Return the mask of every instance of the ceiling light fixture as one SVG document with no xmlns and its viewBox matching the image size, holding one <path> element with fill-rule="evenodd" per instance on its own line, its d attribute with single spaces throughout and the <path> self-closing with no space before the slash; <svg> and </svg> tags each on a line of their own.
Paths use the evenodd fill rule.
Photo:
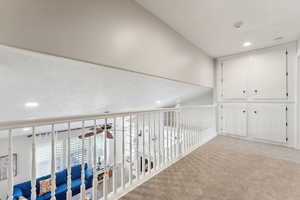
<svg viewBox="0 0 300 200">
<path fill-rule="evenodd" d="M 250 42 L 244 42 L 243 45 L 243 47 L 247 47 L 252 45 L 252 43 Z"/>
<path fill-rule="evenodd" d="M 156 104 L 160 104 L 161 102 L 162 101 L 158 100 L 157 99 Z"/>
<path fill-rule="evenodd" d="M 32 108 L 40 106 L 39 105 L 39 103 L 37 102 L 27 102 L 26 104 L 25 102 L 25 107 Z"/>
<path fill-rule="evenodd" d="M 23 128 L 23 131 L 27 131 L 31 130 L 31 128 Z"/>
</svg>

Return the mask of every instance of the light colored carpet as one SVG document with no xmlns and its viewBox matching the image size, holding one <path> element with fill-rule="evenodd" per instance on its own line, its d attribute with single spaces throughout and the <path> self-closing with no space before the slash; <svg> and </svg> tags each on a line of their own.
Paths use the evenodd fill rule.
<svg viewBox="0 0 300 200">
<path fill-rule="evenodd" d="M 273 158 L 272 153 L 268 156 L 259 154 L 268 154 L 258 150 L 247 151 L 247 148 L 252 149 L 262 144 L 247 142 L 248 145 L 242 145 L 244 141 L 222 137 L 218 137 L 199 148 L 187 156 L 123 197 L 122 200 L 300 200 L 300 164 L 290 161 L 277 159 Z M 280 152 L 280 148 L 272 145 L 268 146 L 261 149 L 265 151 L 267 149 Z M 287 153 L 282 149 L 283 155 Z"/>
</svg>

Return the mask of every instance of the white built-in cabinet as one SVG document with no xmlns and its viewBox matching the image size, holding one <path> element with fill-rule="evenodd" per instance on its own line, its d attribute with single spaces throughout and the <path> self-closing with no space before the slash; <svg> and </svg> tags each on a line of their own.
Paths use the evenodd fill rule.
<svg viewBox="0 0 300 200">
<path fill-rule="evenodd" d="M 289 128 L 289 121 L 294 121 L 294 112 L 289 110 L 294 108 L 292 100 L 294 99 L 289 92 L 289 87 L 292 91 L 291 80 L 295 80 L 293 73 L 293 59 L 289 53 L 290 48 L 294 57 L 294 48 L 293 44 L 289 44 L 271 48 L 255 51 L 235 56 L 226 57 L 218 60 L 218 91 L 219 113 L 219 130 L 222 134 L 236 136 L 247 139 L 251 139 L 280 144 L 288 144 L 289 136 L 294 137 L 289 131 L 293 130 L 292 124 Z"/>
<path fill-rule="evenodd" d="M 283 143 L 287 142 L 288 137 L 287 136 L 287 114 L 288 110 L 286 105 L 282 104 L 268 104 L 262 103 L 260 104 L 250 104 L 248 111 L 248 134 L 252 137 L 256 139 L 266 140 L 272 142 Z"/>
<path fill-rule="evenodd" d="M 288 74 L 287 67 L 287 48 L 273 48 L 275 49 L 260 51 L 260 52 L 233 58 L 226 59 L 221 62 L 222 72 L 222 99 L 244 99 L 248 98 L 257 99 L 287 99 L 288 92 L 287 89 L 287 78 Z"/>
<path fill-rule="evenodd" d="M 222 67 L 222 98 L 227 99 L 240 99 L 247 98 L 248 94 L 248 86 L 247 72 L 250 67 L 251 69 L 251 63 L 249 55 L 244 57 L 240 57 L 235 59 L 226 60 L 221 63 Z"/>
<path fill-rule="evenodd" d="M 247 136 L 250 138 L 267 141 L 279 143 L 286 143 L 288 138 L 287 133 L 287 118 L 288 106 L 284 104 L 280 104 L 276 103 L 272 104 L 268 103 L 253 103 L 249 104 L 241 103 L 225 103 L 220 105 L 221 127 L 222 133 L 229 135 L 246 137 Z"/>
<path fill-rule="evenodd" d="M 242 136 L 246 136 L 247 134 L 247 105 L 245 104 L 239 104 L 227 103 L 229 104 L 224 104 L 220 105 L 221 111 L 222 129 L 223 133 L 226 133 L 230 135 Z"/>
</svg>

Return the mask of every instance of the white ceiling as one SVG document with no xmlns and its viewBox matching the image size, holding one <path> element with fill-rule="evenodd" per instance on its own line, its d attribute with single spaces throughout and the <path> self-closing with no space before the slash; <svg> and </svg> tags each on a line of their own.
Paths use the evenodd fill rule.
<svg viewBox="0 0 300 200">
<path fill-rule="evenodd" d="M 210 93 L 211 89 L 144 75 L 90 64 L 36 53 L 2 46 L 0 46 L 0 89 L 1 93 L 0 102 L 0 121 L 19 120 L 87 114 L 102 113 L 106 111 L 115 112 L 142 109 L 146 109 L 170 105 L 193 97 Z M 23 105 L 27 102 L 38 102 L 40 105 L 36 108 L 27 108 Z M 162 102 L 159 104 L 155 103 L 158 99 Z"/>
<path fill-rule="evenodd" d="M 237 53 L 254 49 L 266 47 L 295 40 L 300 36 L 300 0 L 135 0 L 152 13 L 157 16 L 179 33 L 213 57 L 218 57 Z M 245 23 L 240 30 L 233 28 L 233 24 L 240 20 Z M 247 40 L 254 44 L 250 47 L 245 48 L 241 45 Z M 279 41 L 274 41 L 273 39 L 280 36 L 285 38 Z"/>
</svg>

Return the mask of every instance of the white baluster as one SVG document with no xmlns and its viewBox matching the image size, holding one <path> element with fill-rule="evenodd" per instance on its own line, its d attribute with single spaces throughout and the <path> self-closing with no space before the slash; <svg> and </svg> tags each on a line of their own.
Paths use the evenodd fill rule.
<svg viewBox="0 0 300 200">
<path fill-rule="evenodd" d="M 173 127 L 172 125 L 173 129 L 173 161 L 176 157 L 176 111 L 174 111 L 172 112 L 173 118 L 172 123 L 173 121 Z"/>
<path fill-rule="evenodd" d="M 121 182 L 122 188 L 124 191 L 125 187 L 125 123 L 124 116 L 122 116 L 122 162 L 121 177 Z"/>
<path fill-rule="evenodd" d="M 163 148 L 163 160 L 162 164 L 163 166 L 166 162 L 166 146 L 165 142 L 166 144 L 165 139 L 166 141 L 165 132 L 165 112 L 163 112 L 162 115 L 163 115 L 162 124 L 162 136 L 163 144 L 162 142 Z"/>
<path fill-rule="evenodd" d="M 170 142 L 169 146 L 170 152 L 169 157 L 170 155 L 170 161 L 172 161 L 172 157 L 174 156 L 172 156 L 173 152 L 172 147 L 173 149 L 172 143 L 173 145 L 173 136 L 172 138 L 173 133 L 172 135 L 173 130 L 172 126 L 173 124 L 172 117 L 172 113 L 170 110 L 169 115 L 169 123 L 170 121 L 169 128 L 169 138 Z"/>
<path fill-rule="evenodd" d="M 175 133 L 176 129 L 175 131 L 175 119 L 176 121 L 175 116 L 175 111 L 173 111 L 172 114 L 172 139 L 173 137 L 172 141 L 173 145 L 172 143 L 172 156 L 174 161 L 175 157 L 175 150 L 176 152 L 175 144 L 176 140 Z"/>
<path fill-rule="evenodd" d="M 153 113 L 153 126 L 152 133 L 153 149 L 153 169 L 155 172 L 156 166 L 156 131 L 155 127 L 156 129 L 155 124 L 156 126 L 155 121 L 155 113 Z"/>
<path fill-rule="evenodd" d="M 186 119 L 186 137 L 187 145 L 186 143 L 187 148 L 186 150 L 188 153 L 189 147 L 189 132 L 188 127 L 189 129 L 188 119 Z"/>
<path fill-rule="evenodd" d="M 197 131 L 196 133 L 196 128 L 194 124 L 193 125 L 194 139 L 194 146 L 196 146 L 197 142 L 197 133 L 196 135 Z"/>
<path fill-rule="evenodd" d="M 82 138 L 81 137 L 82 141 L 82 147 L 81 151 L 82 150 L 81 167 L 81 200 L 85 200 L 85 189 L 86 191 L 85 182 L 85 162 L 84 158 L 85 148 L 85 138 L 84 121 L 82 121 L 82 136 L 81 134 Z"/>
<path fill-rule="evenodd" d="M 180 155 L 180 153 L 181 149 L 180 151 L 181 145 L 181 133 L 180 135 L 181 129 L 181 120 L 180 122 L 181 118 L 181 114 L 179 110 L 177 113 L 177 157 L 181 156 Z"/>
<path fill-rule="evenodd" d="M 191 127 L 191 123 L 192 122 L 188 121 L 188 125 L 189 137 L 189 146 L 191 150 L 192 144 L 192 134 Z"/>
<path fill-rule="evenodd" d="M 139 116 L 140 115 L 136 114 L 136 173 L 137 179 L 138 181 L 140 177 L 139 176 L 139 169 L 140 171 L 139 162 Z"/>
<path fill-rule="evenodd" d="M 33 127 L 32 130 L 33 130 L 32 139 L 32 164 L 31 181 L 31 200 L 35 200 L 36 198 L 36 142 L 35 127 Z"/>
<path fill-rule="evenodd" d="M 71 168 L 71 124 L 72 123 L 68 122 L 68 131 L 67 148 L 67 169 L 68 167 L 67 174 L 68 172 L 67 177 L 67 200 L 72 200 L 72 192 L 71 187 L 72 189 Z"/>
<path fill-rule="evenodd" d="M 8 167 L 8 198 L 9 200 L 13 200 L 13 187 L 14 183 L 13 178 L 14 180 L 13 176 L 14 178 L 13 170 L 14 172 L 13 165 L 13 142 L 12 131 L 10 128 L 9 132 L 9 136 L 8 151 L 9 164 Z"/>
<path fill-rule="evenodd" d="M 195 127 L 196 135 L 196 145 L 200 144 L 199 143 L 199 138 L 198 127 Z"/>
<path fill-rule="evenodd" d="M 178 121 L 177 111 L 174 111 L 174 140 L 175 138 L 174 143 L 174 158 L 178 157 L 177 156 L 177 148 L 178 150 L 177 146 L 178 140 L 178 134 L 177 136 L 178 130 L 178 123 L 177 119 Z"/>
<path fill-rule="evenodd" d="M 56 199 L 55 195 L 56 185 L 56 173 L 55 175 L 56 169 L 56 132 L 55 134 L 54 124 L 52 124 L 51 141 L 51 200 L 55 200 Z"/>
<path fill-rule="evenodd" d="M 191 149 L 193 147 L 194 143 L 194 136 L 193 125 L 190 121 L 190 125 L 191 139 Z"/>
<path fill-rule="evenodd" d="M 179 112 L 179 136 L 180 140 L 179 153 L 180 157 L 182 155 L 183 141 L 183 116 L 181 110 Z"/>
<path fill-rule="evenodd" d="M 186 122 L 188 122 L 186 118 L 185 120 L 185 154 L 188 150 L 188 141 L 189 143 L 188 138 L 188 123 Z"/>
<path fill-rule="evenodd" d="M 173 134 L 173 113 L 174 112 L 170 111 L 170 159 L 172 162 L 173 158 L 173 143 L 174 139 Z"/>
<path fill-rule="evenodd" d="M 93 145 L 92 138 L 93 137 L 88 137 L 88 160 L 87 158 L 88 162 L 88 167 L 91 167 L 93 163 L 92 158 L 93 160 L 92 151 L 93 153 L 93 148 L 92 143 Z"/>
<path fill-rule="evenodd" d="M 104 169 L 103 186 L 103 199 L 106 200 L 107 200 L 107 118 L 105 118 L 105 122 L 104 135 Z"/>
<path fill-rule="evenodd" d="M 193 144 L 195 147 L 196 143 L 196 131 L 193 123 Z"/>
<path fill-rule="evenodd" d="M 194 146 L 196 146 L 197 142 L 197 134 L 196 127 L 197 126 L 193 125 L 194 133 Z"/>
<path fill-rule="evenodd" d="M 129 159 L 129 182 L 131 186 L 132 184 L 132 114 L 130 114 L 130 125 L 129 123 L 130 127 L 129 138 L 130 138 L 129 141 L 130 139 L 129 144 L 129 152 L 130 150 Z"/>
<path fill-rule="evenodd" d="M 190 126 L 188 118 L 187 121 L 187 146 L 188 144 L 187 148 L 189 152 L 190 146 Z"/>
<path fill-rule="evenodd" d="M 182 154 L 183 142 L 183 118 L 181 110 L 179 110 L 178 113 L 179 128 L 178 133 L 179 140 L 180 142 L 179 141 L 178 151 L 178 155 L 180 158 Z"/>
<path fill-rule="evenodd" d="M 113 194 L 117 193 L 116 192 L 117 185 L 116 181 L 117 171 L 116 173 L 117 168 L 116 164 L 117 160 L 116 162 L 117 151 L 116 147 L 117 143 L 116 145 L 117 138 L 116 127 L 116 118 L 114 118 L 113 121 L 114 132 L 113 139 Z"/>
<path fill-rule="evenodd" d="M 189 141 L 190 149 L 191 151 L 192 145 L 192 128 L 191 121 L 187 122 L 189 123 L 189 129 L 188 127 L 189 133 Z"/>
<path fill-rule="evenodd" d="M 152 173 L 151 172 L 151 130 L 150 117 L 151 113 L 148 113 L 148 174 Z"/>
<path fill-rule="evenodd" d="M 201 142 L 201 132 L 200 127 L 197 128 L 198 138 L 198 146 Z"/>
<path fill-rule="evenodd" d="M 93 145 L 93 199 L 96 200 L 98 199 L 97 194 L 97 186 L 98 182 L 97 178 L 98 178 L 96 174 L 97 174 L 97 165 L 96 167 L 97 163 L 97 122 L 98 121 L 94 120 L 94 128 Z"/>
<path fill-rule="evenodd" d="M 142 130 L 143 128 L 142 135 L 142 155 L 143 153 L 142 158 L 142 173 L 144 177 L 145 175 L 145 113 L 143 113 L 143 118 L 142 127 L 143 125 Z"/>
<path fill-rule="evenodd" d="M 180 128 L 181 126 L 180 131 L 181 142 L 180 151 L 181 156 L 184 152 L 184 116 L 182 110 L 180 112 L 180 120 L 181 118 L 180 123 Z"/>
<path fill-rule="evenodd" d="M 169 135 L 169 123 L 170 125 L 169 116 L 169 112 L 166 112 L 167 116 L 166 114 L 166 126 L 167 132 L 166 130 L 167 136 L 167 164 L 169 162 L 170 156 L 169 157 L 170 150 Z"/>
<path fill-rule="evenodd" d="M 186 138 L 185 135 L 185 116 L 183 111 L 181 111 L 181 120 L 182 118 L 181 123 L 182 123 L 181 128 L 182 145 L 181 152 L 183 155 L 185 152 L 185 143 L 186 145 L 185 138 Z"/>
<path fill-rule="evenodd" d="M 156 113 L 158 114 L 158 153 L 159 151 L 158 156 L 158 168 L 162 167 L 161 166 L 161 127 L 160 116 L 160 112 Z"/>
<path fill-rule="evenodd" d="M 175 158 L 177 158 L 178 154 L 178 145 L 180 141 L 179 138 L 179 133 L 178 135 L 179 131 L 179 125 L 178 118 L 179 120 L 178 111 L 175 111 L 175 121 L 176 119 L 175 124 Z"/>
</svg>

